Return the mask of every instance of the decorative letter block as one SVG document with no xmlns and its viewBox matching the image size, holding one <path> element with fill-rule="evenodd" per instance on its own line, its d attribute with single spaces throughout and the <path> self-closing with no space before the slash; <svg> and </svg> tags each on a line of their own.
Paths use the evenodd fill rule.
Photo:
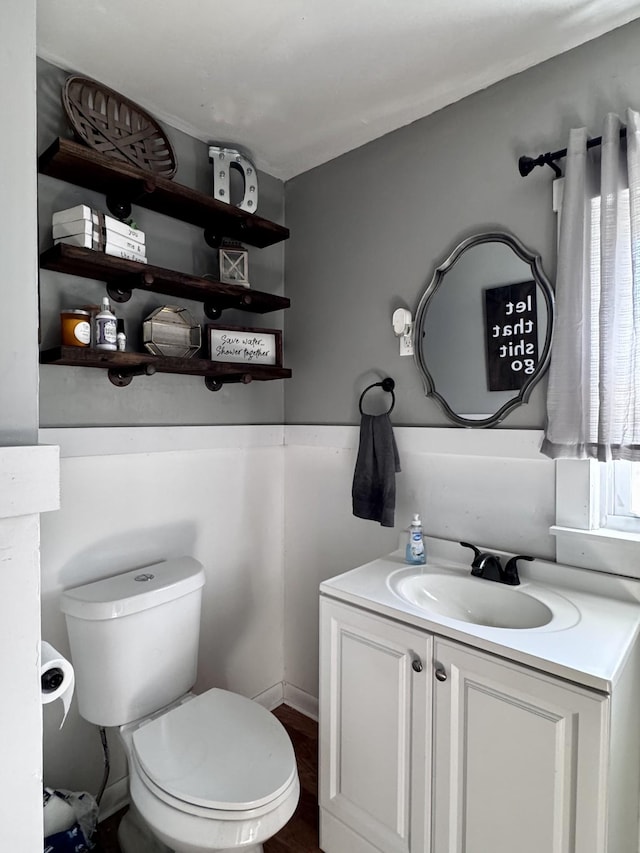
<svg viewBox="0 0 640 853">
<path fill-rule="evenodd" d="M 231 204 L 230 191 L 230 169 L 235 168 L 242 173 L 244 181 L 244 196 L 237 206 L 241 209 L 250 212 L 255 212 L 258 204 L 258 188 L 257 173 L 254 165 L 245 157 L 238 150 L 211 145 L 209 149 L 209 157 L 212 161 L 213 171 L 214 198 L 219 201 Z"/>
</svg>

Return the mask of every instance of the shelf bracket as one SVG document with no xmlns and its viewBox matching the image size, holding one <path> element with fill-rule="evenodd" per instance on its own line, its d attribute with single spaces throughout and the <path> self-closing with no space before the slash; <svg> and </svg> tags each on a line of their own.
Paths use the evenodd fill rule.
<svg viewBox="0 0 640 853">
<path fill-rule="evenodd" d="M 220 318 L 222 314 L 223 308 L 210 302 L 205 302 L 203 305 L 203 309 L 205 314 L 208 318 L 212 320 L 216 320 Z"/>
<path fill-rule="evenodd" d="M 114 302 L 121 303 L 127 303 L 131 298 L 133 289 L 141 287 L 150 288 L 153 286 L 155 280 L 152 273 L 143 271 L 139 274 L 134 274 L 120 277 L 114 280 L 107 282 L 107 291 L 110 297 Z"/>
<path fill-rule="evenodd" d="M 236 308 L 245 309 L 252 304 L 253 300 L 251 293 L 247 292 L 237 297 L 225 297 L 222 305 L 219 301 L 213 300 L 204 302 L 203 307 L 204 312 L 207 317 L 212 320 L 216 320 L 220 318 L 222 311 L 228 308 Z"/>
<path fill-rule="evenodd" d="M 132 203 L 142 196 L 152 194 L 156 188 L 156 181 L 152 175 L 144 179 L 136 180 L 129 182 L 121 189 L 117 188 L 112 192 L 107 194 L 105 198 L 106 204 L 109 211 L 114 217 L 120 220 L 126 220 L 131 216 L 132 208 Z"/>
<path fill-rule="evenodd" d="M 108 379 L 117 387 L 126 387 L 131 383 L 133 376 L 140 375 L 150 376 L 156 374 L 156 367 L 152 364 L 146 364 L 135 368 L 110 368 L 108 371 Z"/>
<path fill-rule="evenodd" d="M 113 283 L 107 283 L 107 292 L 112 301 L 118 303 L 126 303 L 131 299 L 132 293 L 131 289 L 123 288 L 119 281 L 117 284 Z"/>
<path fill-rule="evenodd" d="M 224 384 L 231 384 L 236 383 L 249 384 L 252 380 L 252 375 L 244 373 L 244 374 L 233 375 L 226 377 L 218 377 L 206 376 L 204 380 L 206 387 L 211 391 L 217 391 L 221 390 Z"/>
<path fill-rule="evenodd" d="M 215 249 L 219 249 L 223 241 L 224 237 L 216 232 L 218 231 L 211 226 L 207 226 L 204 230 L 204 239 L 207 245 L 211 248 Z"/>
<path fill-rule="evenodd" d="M 208 246 L 214 249 L 220 248 L 225 239 L 232 239 L 241 241 L 246 238 L 246 233 L 248 229 L 246 221 L 234 221 L 232 229 L 229 228 L 230 222 L 223 226 L 211 224 L 206 225 L 204 229 L 204 239 Z"/>
</svg>

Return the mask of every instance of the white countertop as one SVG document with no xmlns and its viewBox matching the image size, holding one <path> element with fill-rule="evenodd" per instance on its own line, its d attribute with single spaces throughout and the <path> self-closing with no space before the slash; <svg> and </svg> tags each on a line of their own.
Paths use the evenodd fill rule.
<svg viewBox="0 0 640 853">
<path fill-rule="evenodd" d="M 506 658 L 602 692 L 610 693 L 640 630 L 640 606 L 637 585 L 621 583 L 610 576 L 593 577 L 591 573 L 540 561 L 520 564 L 520 586 L 514 587 L 498 584 L 503 589 L 524 592 L 550 604 L 555 613 L 554 601 L 559 603 L 558 614 L 549 624 L 529 629 L 498 628 L 470 623 L 428 612 L 408 602 L 395 593 L 389 580 L 393 573 L 412 568 L 420 572 L 470 573 L 470 565 L 459 561 L 467 557 L 458 544 L 437 540 L 427 540 L 427 566 L 408 567 L 404 560 L 404 552 L 400 550 L 321 583 L 320 593 L 427 631 Z M 494 581 L 478 579 L 478 583 L 492 585 Z"/>
</svg>

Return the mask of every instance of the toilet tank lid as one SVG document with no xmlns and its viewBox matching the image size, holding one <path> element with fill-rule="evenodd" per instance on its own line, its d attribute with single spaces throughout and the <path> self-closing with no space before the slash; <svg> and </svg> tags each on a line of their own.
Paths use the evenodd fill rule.
<svg viewBox="0 0 640 853">
<path fill-rule="evenodd" d="M 204 585 L 205 579 L 202 564 L 192 557 L 185 556 L 171 559 L 66 590 L 61 594 L 60 607 L 63 613 L 83 620 L 104 620 L 122 617 L 148 609 L 181 597 L 199 589 Z"/>
</svg>

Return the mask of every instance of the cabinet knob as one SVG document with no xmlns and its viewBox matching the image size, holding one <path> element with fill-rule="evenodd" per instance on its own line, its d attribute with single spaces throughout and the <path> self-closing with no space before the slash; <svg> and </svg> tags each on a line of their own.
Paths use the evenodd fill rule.
<svg viewBox="0 0 640 853">
<path fill-rule="evenodd" d="M 416 656 L 416 657 L 413 658 L 412 663 L 412 669 L 417 673 L 421 672 L 423 670 L 423 666 L 422 662 L 420 658 Z"/>
<path fill-rule="evenodd" d="M 438 681 L 443 682 L 447 681 L 447 674 L 443 666 L 437 666 L 435 670 L 435 676 Z"/>
</svg>

